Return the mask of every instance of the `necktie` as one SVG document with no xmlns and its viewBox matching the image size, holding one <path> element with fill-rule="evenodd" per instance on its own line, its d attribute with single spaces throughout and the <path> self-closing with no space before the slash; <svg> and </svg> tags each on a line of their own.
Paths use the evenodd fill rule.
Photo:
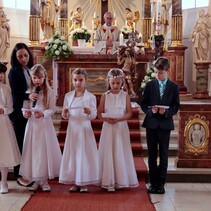
<svg viewBox="0 0 211 211">
<path fill-rule="evenodd" d="M 160 84 L 159 89 L 160 87 L 160 97 L 161 99 L 164 93 L 165 87 L 164 81 L 161 81 Z"/>
</svg>

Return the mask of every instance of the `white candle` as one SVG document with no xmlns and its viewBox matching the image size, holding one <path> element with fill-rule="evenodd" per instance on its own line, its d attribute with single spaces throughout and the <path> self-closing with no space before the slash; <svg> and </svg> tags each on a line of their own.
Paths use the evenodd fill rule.
<svg viewBox="0 0 211 211">
<path fill-rule="evenodd" d="M 116 14 L 114 12 L 113 18 L 117 17 L 116 16 Z"/>
<path fill-rule="evenodd" d="M 135 22 L 133 22 L 133 29 L 135 32 Z"/>
<path fill-rule="evenodd" d="M 115 18 L 115 24 L 113 25 L 117 26 L 117 20 Z"/>
<path fill-rule="evenodd" d="M 96 12 L 94 12 L 94 18 L 96 18 Z"/>
<path fill-rule="evenodd" d="M 123 45 L 124 44 L 124 40 L 122 32 L 119 36 L 120 45 Z"/>
<path fill-rule="evenodd" d="M 0 0 L 0 7 L 4 7 L 3 2 L 3 0 Z"/>
<path fill-rule="evenodd" d="M 161 8 L 162 4 L 161 6 L 161 0 L 157 0 L 156 9 L 156 34 L 160 34 L 159 33 L 161 29 Z"/>
</svg>

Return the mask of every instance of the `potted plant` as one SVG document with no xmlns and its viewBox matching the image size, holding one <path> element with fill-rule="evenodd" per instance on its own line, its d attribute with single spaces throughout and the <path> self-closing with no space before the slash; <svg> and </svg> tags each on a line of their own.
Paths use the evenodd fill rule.
<svg viewBox="0 0 211 211">
<path fill-rule="evenodd" d="M 85 26 L 80 27 L 82 28 L 77 28 L 73 30 L 70 34 L 71 38 L 75 41 L 81 39 L 83 39 L 87 42 L 89 42 L 91 37 L 91 34 Z"/>
<path fill-rule="evenodd" d="M 49 40 L 48 44 L 45 48 L 45 57 L 50 58 L 52 58 L 54 60 L 62 60 L 69 57 L 72 53 L 72 51 L 68 42 L 65 41 L 65 37 L 60 35 L 60 32 L 56 31 L 52 38 Z"/>
</svg>

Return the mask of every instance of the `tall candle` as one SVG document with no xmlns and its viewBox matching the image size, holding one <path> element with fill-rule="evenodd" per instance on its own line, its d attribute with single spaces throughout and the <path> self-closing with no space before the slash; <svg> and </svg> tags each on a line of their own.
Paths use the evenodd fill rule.
<svg viewBox="0 0 211 211">
<path fill-rule="evenodd" d="M 122 32 L 119 36 L 120 45 L 123 45 L 124 44 L 124 40 Z"/>
<path fill-rule="evenodd" d="M 156 7 L 156 34 L 160 34 L 161 28 L 161 8 L 162 4 L 161 6 L 161 0 L 157 0 Z"/>
<path fill-rule="evenodd" d="M 115 24 L 113 25 L 117 26 L 117 20 L 115 18 Z"/>
</svg>

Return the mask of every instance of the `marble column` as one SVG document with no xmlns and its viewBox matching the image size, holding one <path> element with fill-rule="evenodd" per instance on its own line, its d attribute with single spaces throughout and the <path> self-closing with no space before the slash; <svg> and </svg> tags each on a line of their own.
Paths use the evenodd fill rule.
<svg viewBox="0 0 211 211">
<path fill-rule="evenodd" d="M 29 23 L 29 45 L 35 46 L 39 45 L 40 41 L 40 26 L 39 9 L 39 0 L 31 0 L 30 10 Z"/>
<path fill-rule="evenodd" d="M 172 0 L 172 17 L 171 34 L 171 38 L 172 40 L 171 45 L 174 46 L 178 46 L 183 45 L 182 42 L 182 35 L 183 25 L 182 8 L 182 0 Z"/>
<path fill-rule="evenodd" d="M 143 16 L 142 20 L 143 28 L 142 35 L 143 33 L 143 38 L 142 42 L 144 43 L 144 47 L 149 47 L 149 43 L 148 41 L 150 38 L 152 32 L 151 29 L 152 22 L 151 13 L 151 5 L 150 0 L 143 0 L 142 3 L 143 12 Z"/>
<path fill-rule="evenodd" d="M 61 35 L 65 36 L 67 42 L 68 38 L 68 0 L 60 0 L 60 8 L 59 23 L 59 30 L 61 34 Z"/>
<path fill-rule="evenodd" d="M 209 98 L 208 89 L 208 70 L 210 66 L 211 62 L 211 61 L 199 61 L 194 63 L 196 67 L 196 90 L 193 96 L 193 98 L 198 99 L 205 99 Z"/>
</svg>

